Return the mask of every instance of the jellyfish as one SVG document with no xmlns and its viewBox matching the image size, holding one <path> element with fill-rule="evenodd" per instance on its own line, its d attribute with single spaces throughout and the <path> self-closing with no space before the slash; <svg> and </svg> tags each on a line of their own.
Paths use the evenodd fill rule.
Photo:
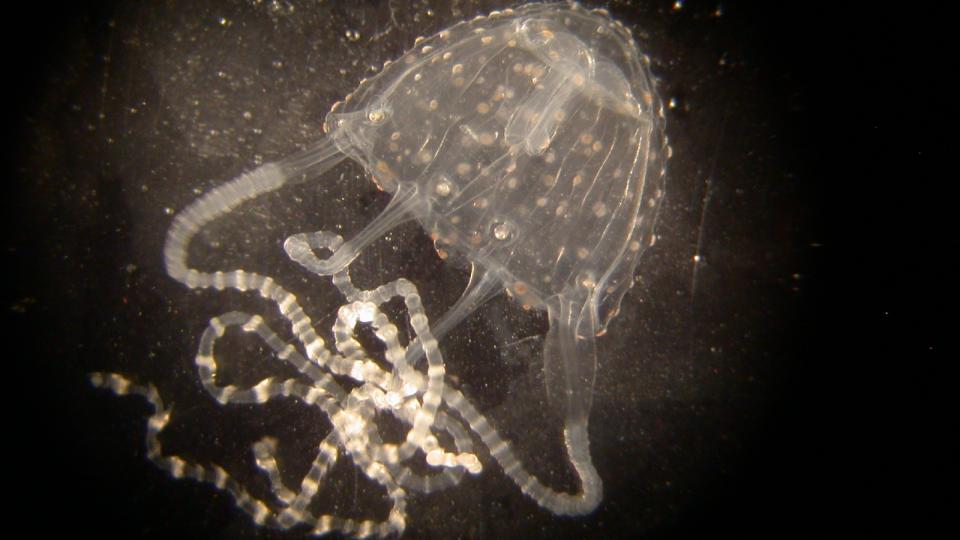
<svg viewBox="0 0 960 540">
<path fill-rule="evenodd" d="M 465 432 L 471 430 L 522 492 L 557 515 L 582 515 L 595 510 L 602 498 L 602 484 L 589 452 L 588 423 L 597 366 L 597 342 L 616 315 L 644 249 L 651 245 L 670 152 L 664 129 L 664 113 L 648 63 L 627 29 L 602 10 L 587 10 L 575 4 L 531 4 L 462 22 L 424 39 L 334 105 L 323 123 L 324 136 L 303 151 L 252 170 L 208 192 L 176 215 L 168 232 L 163 256 L 169 276 L 189 287 L 254 291 L 274 302 L 289 321 L 306 355 L 283 343 L 258 318 L 232 312 L 214 320 L 202 339 L 197 362 L 206 389 L 222 403 L 257 402 L 288 395 L 322 407 L 336 425 L 327 446 L 344 449 L 391 494 L 394 506 L 383 527 L 328 520 L 319 532 L 335 530 L 357 535 L 403 531 L 402 496 L 413 476 L 402 471 L 402 462 L 421 450 L 430 465 L 475 473 L 482 469 Z M 247 201 L 290 185 L 319 179 L 345 158 L 361 163 L 378 187 L 392 196 L 385 210 L 348 241 L 326 232 L 294 234 L 283 245 L 289 257 L 315 275 L 330 276 L 348 301 L 338 311 L 336 354 L 329 352 L 294 296 L 267 276 L 241 270 L 205 272 L 188 265 L 188 247 L 197 232 Z M 439 339 L 502 290 L 526 309 L 545 311 L 550 325 L 542 349 L 548 401 L 562 419 L 566 454 L 581 484 L 578 493 L 557 492 L 526 471 L 509 444 L 459 390 L 446 383 Z M 432 238 L 441 257 L 454 255 L 470 264 L 470 279 L 460 298 L 436 321 L 427 322 L 415 287 L 405 279 L 363 292 L 350 283 L 349 267 L 367 246 L 400 224 L 413 220 Z M 312 385 L 270 380 L 247 390 L 216 386 L 213 345 L 230 325 L 255 333 L 312 381 Z M 358 321 L 372 323 L 387 347 L 391 373 L 364 362 L 362 349 L 349 332 Z M 376 410 L 411 403 L 407 412 L 396 412 L 411 426 L 405 442 L 394 446 L 381 444 L 372 416 Z M 405 347 L 400 346 L 379 305 L 396 295 L 404 298 L 417 336 Z M 304 488 L 299 496 L 286 495 L 287 508 L 272 520 L 282 526 L 305 520 Z M 363 382 L 364 393 L 346 392 L 322 369 Z M 456 448 L 442 449 L 433 433 L 440 429 L 452 434 Z M 99 384 L 119 389 L 122 380 L 98 373 Z M 269 520 L 254 502 L 249 504 L 254 519 Z M 435 485 L 448 487 L 460 481 L 452 477 Z M 334 449 L 315 466 L 324 470 Z M 269 440 L 259 450 L 269 457 Z"/>
</svg>

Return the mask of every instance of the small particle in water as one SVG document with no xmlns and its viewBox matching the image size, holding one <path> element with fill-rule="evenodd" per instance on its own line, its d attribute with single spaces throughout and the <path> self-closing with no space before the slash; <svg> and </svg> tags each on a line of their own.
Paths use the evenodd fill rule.
<svg viewBox="0 0 960 540">
<path fill-rule="evenodd" d="M 348 41 L 353 42 L 359 41 L 361 38 L 361 34 L 356 30 L 352 29 L 348 29 L 345 33 L 345 37 L 346 37 Z"/>
</svg>

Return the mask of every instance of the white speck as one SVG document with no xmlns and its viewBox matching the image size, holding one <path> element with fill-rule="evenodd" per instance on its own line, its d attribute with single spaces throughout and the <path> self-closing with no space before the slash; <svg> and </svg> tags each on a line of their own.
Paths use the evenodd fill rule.
<svg viewBox="0 0 960 540">
<path fill-rule="evenodd" d="M 494 228 L 494 237 L 499 240 L 506 240 L 510 234 L 510 230 L 509 226 L 505 223 L 498 223 Z"/>
</svg>

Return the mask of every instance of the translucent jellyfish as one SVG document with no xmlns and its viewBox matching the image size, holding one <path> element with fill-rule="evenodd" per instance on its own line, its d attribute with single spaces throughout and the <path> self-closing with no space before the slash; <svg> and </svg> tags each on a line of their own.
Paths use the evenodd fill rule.
<svg viewBox="0 0 960 540">
<path fill-rule="evenodd" d="M 471 430 L 511 479 L 539 505 L 559 515 L 590 513 L 602 500 L 602 483 L 591 460 L 587 429 L 597 362 L 596 341 L 617 313 L 643 250 L 651 244 L 669 156 L 662 109 L 646 59 L 626 29 L 602 10 L 587 10 L 575 4 L 532 4 L 463 22 L 425 39 L 333 106 L 324 123 L 325 137 L 300 153 L 253 170 L 209 192 L 178 214 L 169 230 L 164 254 L 168 275 L 190 287 L 254 291 L 274 302 L 290 323 L 304 351 L 283 343 L 256 317 L 231 312 L 214 320 L 202 339 L 196 362 L 206 389 L 222 403 L 263 402 L 276 397 L 294 397 L 323 409 L 335 427 L 297 495 L 279 484 L 268 440 L 255 450 L 285 507 L 280 511 L 228 487 L 256 521 L 285 527 L 308 521 L 319 532 L 335 530 L 360 536 L 403 531 L 406 490 L 429 491 L 460 482 L 455 473 L 433 483 L 405 468 L 404 462 L 420 451 L 430 466 L 477 473 L 483 469 L 472 450 Z M 207 272 L 189 267 L 188 244 L 206 225 L 253 198 L 291 184 L 317 179 L 347 157 L 363 165 L 378 186 L 393 195 L 387 209 L 347 242 L 327 232 L 293 235 L 284 246 L 289 257 L 317 275 L 330 276 L 346 298 L 334 327 L 337 351 L 329 351 L 294 296 L 269 277 L 242 270 Z M 567 456 L 580 481 L 579 493 L 553 491 L 526 471 L 503 438 L 462 393 L 447 384 L 438 339 L 503 289 L 525 308 L 546 311 L 550 323 L 543 350 L 547 396 L 563 420 Z M 349 283 L 349 266 L 365 247 L 408 219 L 417 221 L 435 242 L 441 258 L 454 254 L 471 264 L 471 279 L 459 300 L 436 322 L 427 322 L 415 287 L 404 279 L 364 292 Z M 339 449 L 386 489 L 393 504 L 389 518 L 379 523 L 312 516 L 305 508 Z M 216 386 L 213 345 L 230 325 L 260 335 L 281 360 L 296 366 L 310 383 L 266 379 L 252 389 Z M 403 348 L 380 306 L 395 295 L 404 298 L 417 338 Z M 351 333 L 359 322 L 372 324 L 386 345 L 390 371 L 371 362 Z M 379 439 L 374 412 L 389 411 L 411 427 L 404 443 L 390 446 Z M 223 471 L 192 470 L 192 475 L 227 487 Z M 98 374 L 95 381 L 119 391 L 127 384 L 119 376 Z M 352 378 L 363 385 L 347 393 L 330 374 Z M 457 448 L 441 449 L 434 432 L 449 432 Z M 181 464 L 162 464 L 175 475 L 187 476 Z M 164 423 L 151 422 L 154 438 Z"/>
</svg>

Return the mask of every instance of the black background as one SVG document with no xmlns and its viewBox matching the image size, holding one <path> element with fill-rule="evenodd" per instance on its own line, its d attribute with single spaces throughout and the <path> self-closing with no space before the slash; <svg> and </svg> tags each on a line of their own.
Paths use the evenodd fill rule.
<svg viewBox="0 0 960 540">
<path fill-rule="evenodd" d="M 701 209 L 680 199 L 701 180 L 755 187 L 786 172 L 792 180 L 740 205 L 722 202 L 711 231 L 723 230 L 726 217 L 741 216 L 740 227 L 758 227 L 756 242 L 739 245 L 735 233 L 712 235 L 720 270 L 704 273 L 703 289 L 723 298 L 704 305 L 710 319 L 743 312 L 758 338 L 733 338 L 724 354 L 779 360 L 757 371 L 763 387 L 734 404 L 691 416 L 650 405 L 659 422 L 687 424 L 673 440 L 680 456 L 650 477 L 680 476 L 683 493 L 671 495 L 608 481 L 614 487 L 598 514 L 579 521 L 536 516 L 517 529 L 528 536 L 677 538 L 729 534 L 750 537 L 864 535 L 894 530 L 920 537 L 943 525 L 949 501 L 939 490 L 950 486 L 955 458 L 944 436 L 954 425 L 954 389 L 945 375 L 949 355 L 946 330 L 955 316 L 951 257 L 956 248 L 952 187 L 957 178 L 951 154 L 957 108 L 948 79 L 952 75 L 950 13 L 932 8 L 837 7 L 831 3 L 723 3 L 718 25 L 706 21 L 719 4 L 688 3 L 679 11 L 662 1 L 637 6 L 614 2 L 610 11 L 626 22 L 654 19 L 652 42 L 668 43 L 658 53 L 681 58 L 653 65 L 679 107 L 668 116 L 668 132 L 680 152 L 672 165 L 681 186 L 665 208 L 668 240 L 671 208 L 688 219 Z M 136 356 L 130 349 L 143 322 L 129 318 L 128 300 L 176 293 L 176 286 L 134 294 L 145 280 L 125 268 L 137 256 L 136 210 L 124 209 L 122 192 L 132 187 L 119 168 L 90 166 L 105 154 L 97 141 L 84 148 L 81 136 L 44 137 L 81 129 L 67 105 L 101 100 L 102 56 L 111 50 L 110 25 L 129 5 L 77 3 L 65 8 L 30 5 L 9 22 L 16 30 L 5 35 L 9 182 L 4 248 L 9 276 L 4 295 L 8 371 L 5 439 L 7 492 L 16 502 L 6 521 L 38 534 L 90 532 L 102 537 L 208 537 L 285 536 L 279 532 L 254 530 L 226 497 L 192 483 L 167 481 L 141 454 L 144 407 L 92 391 L 81 378 L 92 369 L 117 368 L 110 358 Z M 696 251 L 688 244 L 652 252 L 650 296 L 673 285 L 668 274 Z M 409 535 L 487 537 L 498 529 L 468 522 L 452 529 L 420 523 L 412 510 Z M 484 501 L 492 520 L 501 506 L 542 514 L 516 496 L 506 502 Z M 699 59 L 709 52 L 727 53 L 733 74 Z M 732 156 L 710 168 L 716 133 Z M 182 325 L 184 351 L 195 341 L 199 326 Z M 225 180 L 232 175 L 215 171 L 230 160 L 213 161 L 207 178 Z M 668 334 L 662 342 L 683 350 L 682 333 Z M 626 475 L 615 458 L 601 474 Z M 191 184 L 165 204 L 185 204 Z M 233 158 L 236 173 L 250 162 L 250 153 Z M 729 107 L 732 116 L 701 111 L 710 106 Z M 715 105 L 706 100 L 702 85 L 718 91 Z M 758 294 L 763 298 L 759 313 L 746 308 Z M 737 444 L 720 444 L 728 427 Z M 162 152 L 163 146 L 143 146 L 144 154 Z M 795 242 L 803 248 L 778 250 L 774 246 Z M 383 11 L 383 5 L 359 3 L 360 8 Z M 79 188 L 57 183 L 74 178 Z M 744 268 L 728 263 L 742 256 Z M 218 313 L 208 310 L 191 323 Z M 469 14 L 489 11 L 472 5 Z M 664 299 L 655 306 L 677 307 Z"/>
</svg>

